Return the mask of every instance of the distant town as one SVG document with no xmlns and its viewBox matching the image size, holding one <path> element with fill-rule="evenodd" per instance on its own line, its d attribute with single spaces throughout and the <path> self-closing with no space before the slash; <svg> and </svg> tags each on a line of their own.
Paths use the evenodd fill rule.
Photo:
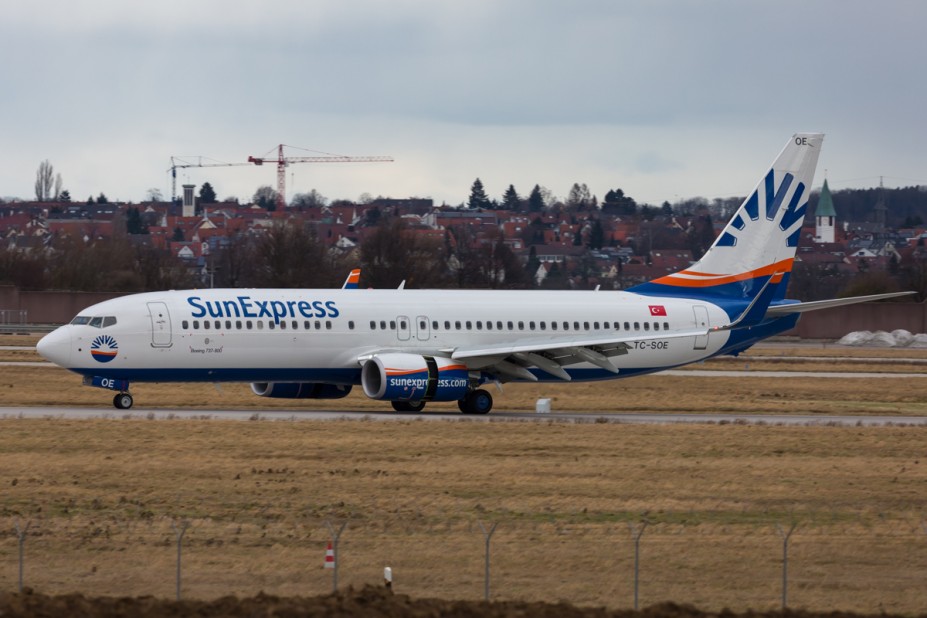
<svg viewBox="0 0 927 618">
<path fill-rule="evenodd" d="M 556 200 L 539 186 L 523 197 L 511 185 L 501 199 L 490 199 L 476 178 L 467 201 L 453 207 L 418 197 L 328 201 L 316 192 L 294 196 L 288 205 L 269 187 L 261 187 L 250 202 L 218 201 L 210 184 L 184 185 L 182 197 L 131 203 L 111 203 L 103 194 L 79 203 L 65 192 L 37 185 L 37 200 L 0 202 L 0 284 L 27 290 L 57 289 L 126 293 L 163 288 L 198 287 L 338 287 L 352 268 L 362 268 L 362 287 L 448 287 L 591 289 L 622 289 L 687 267 L 705 252 L 743 198 L 688 200 L 656 206 L 639 203 L 616 187 L 600 199 L 576 183 L 566 199 Z M 826 182 L 810 199 L 788 295 L 802 300 L 900 290 L 916 290 L 920 301 L 927 297 L 927 187 L 830 191 Z"/>
</svg>

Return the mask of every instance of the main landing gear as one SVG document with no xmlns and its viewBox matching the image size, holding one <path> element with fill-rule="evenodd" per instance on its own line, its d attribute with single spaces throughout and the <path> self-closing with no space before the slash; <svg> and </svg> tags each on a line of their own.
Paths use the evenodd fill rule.
<svg viewBox="0 0 927 618">
<path fill-rule="evenodd" d="M 113 403 L 116 409 L 126 410 L 131 408 L 134 402 L 133 397 L 127 392 L 122 392 L 124 393 L 119 393 L 114 396 Z"/>
<path fill-rule="evenodd" d="M 489 392 L 483 389 L 477 389 L 469 392 L 463 399 L 458 400 L 458 406 L 461 412 L 465 414 L 486 414 L 491 411 L 493 404 L 493 399 Z M 425 406 L 425 401 L 412 402 L 404 401 L 391 401 L 392 408 L 398 412 L 421 412 Z"/>
</svg>

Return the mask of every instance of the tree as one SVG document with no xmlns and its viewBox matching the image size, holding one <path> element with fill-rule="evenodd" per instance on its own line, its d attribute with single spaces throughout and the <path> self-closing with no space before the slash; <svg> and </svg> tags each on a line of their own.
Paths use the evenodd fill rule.
<svg viewBox="0 0 927 618">
<path fill-rule="evenodd" d="M 148 234 L 149 232 L 147 223 L 143 219 L 139 210 L 137 207 L 130 207 L 126 213 L 126 229 L 128 234 Z"/>
<path fill-rule="evenodd" d="M 261 237 L 257 241 L 254 253 L 254 260 L 258 282 L 261 287 L 282 288 L 317 288 L 334 287 L 334 269 L 330 263 L 327 248 L 305 224 L 295 221 L 278 221 Z M 336 276 L 344 276 L 340 271 Z"/>
<path fill-rule="evenodd" d="M 271 212 L 276 211 L 277 193 L 270 185 L 264 185 L 259 187 L 252 198 L 252 202 Z"/>
<path fill-rule="evenodd" d="M 199 197 L 199 204 L 213 204 L 217 202 L 216 194 L 213 188 L 209 182 L 205 182 L 200 188 Z"/>
<path fill-rule="evenodd" d="M 440 241 L 423 237 L 407 227 L 403 219 L 399 217 L 381 217 L 379 224 L 360 244 L 360 258 L 364 281 L 370 286 L 376 288 L 395 288 L 404 280 L 408 283 L 408 287 L 427 288 L 439 288 L 445 284 L 446 266 Z"/>
<path fill-rule="evenodd" d="M 468 201 L 468 207 L 471 209 L 485 209 L 491 207 L 491 203 L 484 189 L 483 184 L 479 178 L 476 178 L 471 188 L 471 192 Z"/>
<path fill-rule="evenodd" d="M 602 210 L 605 213 L 616 215 L 634 215 L 638 207 L 632 198 L 626 196 L 621 188 L 613 190 L 609 190 L 605 195 Z"/>
<path fill-rule="evenodd" d="M 588 186 L 585 184 L 574 183 L 569 193 L 566 204 L 570 209 L 583 210 L 592 206 L 592 197 Z"/>
<path fill-rule="evenodd" d="M 506 210 L 515 211 L 519 210 L 521 199 L 517 193 L 513 185 L 510 184 L 503 196 L 502 208 Z"/>
<path fill-rule="evenodd" d="M 64 190 L 60 193 L 58 201 L 61 202 L 69 203 L 71 202 L 71 198 L 70 194 L 68 190 Z"/>
<path fill-rule="evenodd" d="M 291 206 L 303 208 L 319 208 L 323 207 L 328 203 L 328 199 L 313 188 L 310 192 L 297 194 L 293 198 L 291 202 Z"/>
<path fill-rule="evenodd" d="M 51 201 L 54 189 L 54 172 L 53 167 L 47 159 L 40 163 L 36 173 L 35 190 L 36 200 L 40 202 Z"/>
<path fill-rule="evenodd" d="M 545 203 L 540 186 L 536 184 L 529 195 L 528 202 L 528 212 L 539 212 L 543 211 L 545 207 Z"/>
<path fill-rule="evenodd" d="M 149 188 L 146 194 L 146 201 L 153 202 L 159 202 L 163 201 L 163 196 L 161 190 L 157 188 Z"/>
<path fill-rule="evenodd" d="M 108 203 L 108 199 L 102 191 L 96 199 L 96 203 L 99 204 L 104 204 Z"/>
</svg>

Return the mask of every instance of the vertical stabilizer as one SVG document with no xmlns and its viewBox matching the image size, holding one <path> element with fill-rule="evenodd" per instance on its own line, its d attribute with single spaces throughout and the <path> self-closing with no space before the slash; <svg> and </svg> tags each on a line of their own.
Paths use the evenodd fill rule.
<svg viewBox="0 0 927 618">
<path fill-rule="evenodd" d="M 792 136 L 769 170 L 759 181 L 751 195 L 746 199 L 701 260 L 687 269 L 635 287 L 631 291 L 646 294 L 695 297 L 702 296 L 749 300 L 761 291 L 769 280 L 775 276 L 775 298 L 783 298 L 799 239 L 815 170 L 824 135 L 820 133 L 800 133 Z"/>
</svg>

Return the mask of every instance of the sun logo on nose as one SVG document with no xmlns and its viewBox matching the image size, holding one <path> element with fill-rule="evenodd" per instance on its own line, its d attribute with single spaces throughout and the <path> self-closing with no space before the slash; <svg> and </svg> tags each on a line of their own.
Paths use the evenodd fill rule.
<svg viewBox="0 0 927 618">
<path fill-rule="evenodd" d="M 118 355 L 118 346 L 116 341 L 112 336 L 106 335 L 102 335 L 95 338 L 91 345 L 91 354 L 93 358 L 99 362 L 104 363 L 112 361 Z"/>
</svg>

